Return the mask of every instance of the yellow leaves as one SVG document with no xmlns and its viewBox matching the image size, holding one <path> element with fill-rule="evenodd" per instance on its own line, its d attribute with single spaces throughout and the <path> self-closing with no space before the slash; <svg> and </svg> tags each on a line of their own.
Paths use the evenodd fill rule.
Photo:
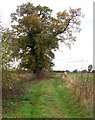
<svg viewBox="0 0 95 120">
<path fill-rule="evenodd" d="M 54 26 L 52 27 L 57 27 L 57 26 L 60 21 L 61 20 L 55 19 L 53 19 L 52 22 Z"/>
<path fill-rule="evenodd" d="M 38 29 L 34 28 L 34 32 L 35 31 Z"/>
<path fill-rule="evenodd" d="M 61 12 L 58 12 L 57 15 L 58 19 L 61 15 Z"/>
<path fill-rule="evenodd" d="M 75 17 L 78 16 L 82 16 L 83 18 L 83 15 L 81 13 L 81 8 L 76 8 L 78 9 L 70 9 L 69 11 L 71 15 L 71 16 Z"/>
<path fill-rule="evenodd" d="M 67 11 L 63 11 L 61 14 L 61 17 L 65 17 L 69 15 L 68 14 Z"/>
<path fill-rule="evenodd" d="M 22 51 L 24 52 L 20 53 L 21 59 L 23 63 L 22 65 L 28 68 L 30 67 L 32 70 L 37 68 L 37 70 L 45 67 L 45 64 L 51 64 L 50 61 L 51 57 L 52 59 L 54 58 L 54 54 L 52 52 L 53 49 L 58 49 L 58 41 L 64 41 L 68 39 L 69 40 L 73 39 L 73 37 L 72 33 L 76 31 L 78 31 L 77 28 L 80 23 L 79 16 L 81 16 L 81 10 L 80 8 L 76 9 L 70 9 L 70 11 L 65 10 L 65 11 L 57 13 L 57 17 L 55 18 L 51 16 L 51 11 L 48 7 L 44 7 L 40 6 L 40 5 L 36 7 L 32 5 L 30 3 L 22 7 L 23 8 L 21 12 L 22 12 L 22 16 L 20 17 L 18 16 L 18 26 L 15 27 L 15 28 L 19 34 L 24 32 L 24 33 L 21 38 L 20 36 L 19 39 L 18 44 L 20 44 L 19 47 L 20 49 L 20 47 L 24 50 Z M 31 50 L 27 49 L 26 51 L 27 45 L 30 49 Z M 19 49 L 18 52 L 16 49 L 16 53 L 19 53 Z M 19 15 L 19 11 L 16 16 Z M 72 30 L 72 32 L 69 31 Z M 42 65 L 42 66 L 39 65 L 43 64 Z"/>
<path fill-rule="evenodd" d="M 81 8 L 78 8 L 77 11 L 81 11 Z"/>
<path fill-rule="evenodd" d="M 60 19 L 64 19 L 68 17 L 69 17 L 69 15 L 66 10 L 62 12 L 58 12 L 57 14 L 57 18 Z"/>
<path fill-rule="evenodd" d="M 76 21 L 78 22 L 75 24 L 80 25 L 80 21 Z"/>
<path fill-rule="evenodd" d="M 26 27 L 23 28 L 25 32 L 25 29 L 27 32 L 28 28 L 30 28 L 30 27 L 34 29 L 34 31 L 38 30 L 36 29 L 39 28 L 42 23 L 40 21 L 40 17 L 39 19 L 38 14 L 34 13 L 36 14 L 30 15 L 32 14 L 26 14 L 28 15 L 24 16 L 22 20 L 19 20 L 19 23 L 24 25 Z"/>
<path fill-rule="evenodd" d="M 40 44 L 39 45 L 43 43 L 43 42 L 46 38 L 46 35 L 42 33 L 39 34 L 38 33 L 35 39 L 36 43 Z"/>
</svg>

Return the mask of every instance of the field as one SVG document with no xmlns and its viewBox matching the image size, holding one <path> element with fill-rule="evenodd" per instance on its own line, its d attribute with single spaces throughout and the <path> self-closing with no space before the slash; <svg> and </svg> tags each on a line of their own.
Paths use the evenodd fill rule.
<svg viewBox="0 0 95 120">
<path fill-rule="evenodd" d="M 75 92 L 72 86 L 68 86 L 66 79 L 68 79 L 66 78 L 62 79 L 62 74 L 54 74 L 48 79 L 36 80 L 24 82 L 22 84 L 22 88 L 24 85 L 23 92 L 20 93 L 20 95 L 13 98 L 11 97 L 7 97 L 6 101 L 3 105 L 3 118 L 92 118 L 93 116 L 91 105 L 92 100 L 88 100 L 88 101 L 83 103 L 83 102 L 80 95 L 80 98 L 78 102 L 78 94 L 75 94 Z M 68 77 L 72 77 L 72 81 L 73 80 L 75 76 L 81 76 L 79 75 L 73 74 L 69 74 Z M 25 79 L 25 78 L 26 77 L 22 78 Z M 91 75 L 90 77 L 92 77 Z"/>
<path fill-rule="evenodd" d="M 70 84 L 72 85 L 72 89 L 73 87 L 76 92 L 78 96 L 79 94 L 79 100 L 81 97 L 84 101 L 93 100 L 93 96 L 94 90 L 93 92 L 93 87 L 94 83 L 93 85 L 95 78 L 94 80 L 95 75 L 89 73 L 83 74 L 85 73 L 82 73 L 78 74 L 68 74 Z"/>
</svg>

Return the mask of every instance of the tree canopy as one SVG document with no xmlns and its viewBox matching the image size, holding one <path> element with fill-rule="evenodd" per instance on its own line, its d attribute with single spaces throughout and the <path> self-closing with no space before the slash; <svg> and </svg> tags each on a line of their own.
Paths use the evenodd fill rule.
<svg viewBox="0 0 95 120">
<path fill-rule="evenodd" d="M 93 67 L 91 63 L 88 67 L 88 72 L 90 73 Z"/>
<path fill-rule="evenodd" d="M 20 59 L 21 59 L 20 67 L 29 69 L 33 71 L 34 73 L 38 73 L 42 70 L 48 70 L 54 65 L 52 62 L 53 58 L 54 60 L 54 55 L 53 50 L 55 50 L 59 49 L 59 42 L 63 42 L 64 43 L 68 46 L 70 47 L 71 43 L 76 40 L 76 37 L 74 35 L 75 32 L 80 32 L 80 27 L 79 29 L 80 23 L 80 17 L 82 16 L 80 8 L 76 9 L 71 9 L 71 7 L 69 11 L 66 10 L 62 12 L 58 12 L 56 15 L 56 18 L 52 17 L 51 12 L 52 14 L 52 10 L 49 8 L 45 6 L 39 6 L 41 5 L 35 6 L 29 2 L 25 4 L 23 4 L 17 7 L 16 12 L 11 14 L 12 24 L 12 28 L 14 32 L 15 36 L 12 42 L 13 49 L 12 50 L 12 56 L 17 58 Z"/>
<path fill-rule="evenodd" d="M 5 69 L 10 69 L 11 65 L 10 66 L 10 62 L 13 62 L 13 60 L 11 56 L 12 51 L 12 47 L 11 44 L 10 44 L 13 39 L 12 40 L 13 35 L 12 31 L 11 31 L 7 28 L 5 28 L 1 26 L 0 25 L 1 35 L 0 33 L 1 37 L 0 35 L 1 40 L 0 38 L 1 45 L 0 50 L 0 67 L 2 67 L 2 69 L 7 70 Z"/>
</svg>

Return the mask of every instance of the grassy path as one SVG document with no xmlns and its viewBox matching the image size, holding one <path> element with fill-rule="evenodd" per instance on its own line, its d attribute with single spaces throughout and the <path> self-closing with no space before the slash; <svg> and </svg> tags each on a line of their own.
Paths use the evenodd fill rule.
<svg viewBox="0 0 95 120">
<path fill-rule="evenodd" d="M 4 117 L 9 118 L 84 118 L 82 117 L 88 118 L 92 116 L 88 113 L 86 113 L 86 111 L 85 106 L 81 106 L 79 105 L 81 104 L 77 103 L 76 99 L 72 97 L 72 96 L 66 87 L 65 83 L 64 83 L 60 81 L 56 81 L 56 82 L 52 79 L 50 80 L 41 82 L 33 84 L 26 84 L 27 90 L 27 92 L 23 98 L 18 104 L 18 107 L 16 103 L 13 103 L 12 106 L 14 106 L 15 110 L 10 113 L 8 113 L 4 114 Z"/>
</svg>

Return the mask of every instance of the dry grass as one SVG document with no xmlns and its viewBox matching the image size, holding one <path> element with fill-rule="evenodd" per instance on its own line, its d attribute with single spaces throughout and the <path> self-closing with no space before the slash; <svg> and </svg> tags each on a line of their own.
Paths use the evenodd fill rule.
<svg viewBox="0 0 95 120">
<path fill-rule="evenodd" d="M 88 74 L 84 76 L 84 74 L 80 74 L 82 75 L 80 77 L 76 76 L 73 77 L 73 78 L 69 76 L 68 76 L 64 78 L 63 76 L 63 79 L 65 79 L 67 86 L 67 87 L 72 88 L 72 89 L 74 92 L 74 94 L 76 94 L 78 101 L 82 101 L 81 100 L 85 103 L 88 103 L 90 101 L 89 107 L 92 108 L 93 106 L 93 79 L 92 81 L 91 76 L 88 76 L 91 75 L 90 73 L 89 75 Z"/>
</svg>

